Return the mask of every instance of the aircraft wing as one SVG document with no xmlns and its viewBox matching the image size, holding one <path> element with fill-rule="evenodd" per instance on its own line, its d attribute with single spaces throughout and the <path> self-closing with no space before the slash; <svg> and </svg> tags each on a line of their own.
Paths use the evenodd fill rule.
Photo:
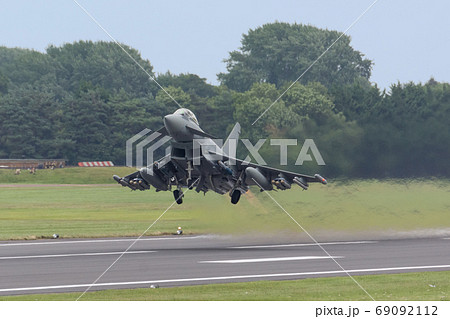
<svg viewBox="0 0 450 319">
<path fill-rule="evenodd" d="M 223 156 L 225 160 L 229 161 L 231 168 L 232 166 L 239 177 L 244 171 L 248 175 L 253 175 L 254 178 L 250 177 L 249 179 L 247 176 L 245 183 L 248 185 L 255 185 L 262 186 L 276 183 L 274 184 L 280 189 L 290 188 L 290 184 L 294 183 L 306 190 L 308 187 L 308 183 L 316 182 L 324 184 L 327 184 L 327 180 L 317 173 L 314 176 L 302 174 L 265 166 L 245 161 L 222 154 L 217 153 L 213 151 L 208 152 L 218 155 Z M 266 180 L 261 179 L 258 183 L 258 176 L 261 174 Z M 289 185 L 289 187 L 285 187 L 282 185 L 285 180 Z M 246 170 L 250 167 L 258 171 L 258 172 Z"/>
<path fill-rule="evenodd" d="M 259 173 L 263 175 L 267 181 L 275 185 L 279 189 L 283 190 L 289 188 L 291 184 L 295 183 L 305 190 L 307 190 L 309 185 L 308 184 L 312 182 L 318 182 L 323 184 L 327 184 L 327 180 L 318 174 L 312 176 L 288 171 L 252 163 L 245 162 L 241 160 L 236 160 L 238 171 L 242 172 L 242 171 L 246 170 L 247 175 L 253 174 L 257 174 L 257 175 L 246 179 L 246 184 L 250 186 L 251 185 L 264 186 L 262 187 L 268 190 L 272 188 L 267 186 L 269 184 L 264 184 L 257 179 L 258 174 Z M 250 172 L 246 169 L 249 167 L 253 168 L 257 171 Z"/>
<path fill-rule="evenodd" d="M 281 174 L 288 180 L 291 181 L 296 177 L 299 178 L 303 178 L 307 182 L 319 182 L 323 184 L 327 184 L 326 179 L 317 174 L 313 176 L 292 172 L 275 168 L 260 165 L 252 163 L 249 163 L 241 161 L 240 165 L 242 170 L 247 167 L 251 167 L 256 168 L 264 175 L 269 179 L 272 180 L 276 178 Z"/>
</svg>

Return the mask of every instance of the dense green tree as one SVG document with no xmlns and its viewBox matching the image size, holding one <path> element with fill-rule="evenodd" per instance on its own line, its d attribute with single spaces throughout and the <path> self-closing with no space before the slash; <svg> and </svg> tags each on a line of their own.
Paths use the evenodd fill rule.
<svg viewBox="0 0 450 319">
<path fill-rule="evenodd" d="M 107 108 L 109 111 L 107 122 L 108 135 L 106 138 L 106 143 L 108 143 L 109 149 L 108 159 L 112 160 L 117 164 L 124 164 L 126 154 L 125 141 L 144 129 L 149 128 L 155 130 L 162 127 L 162 118 L 159 116 L 150 115 L 151 113 L 146 111 L 146 100 L 131 97 L 122 89 L 116 94 L 110 97 L 107 102 Z"/>
<path fill-rule="evenodd" d="M 233 92 L 223 86 L 215 88 L 216 92 L 214 96 L 206 100 L 205 103 L 208 107 L 206 112 L 198 108 L 195 109 L 196 114 L 199 118 L 200 123 L 202 127 L 216 137 L 225 139 L 235 123 L 233 116 Z"/>
<path fill-rule="evenodd" d="M 88 90 L 79 92 L 79 96 L 71 97 L 64 101 L 63 108 L 63 129 L 61 133 L 64 137 L 73 141 L 71 147 L 65 150 L 69 160 L 73 161 L 100 160 L 106 158 L 111 154 L 110 135 L 110 129 L 109 124 L 111 109 L 108 104 L 109 96 L 105 96 L 103 90 Z"/>
<path fill-rule="evenodd" d="M 336 110 L 327 89 L 319 83 L 311 83 L 307 85 L 296 83 L 283 96 L 273 114 L 266 113 L 267 117 L 261 118 L 266 126 L 261 132 L 266 133 L 258 136 L 254 134 L 251 136 L 255 143 L 258 138 L 287 138 L 296 140 L 298 144 L 289 146 L 287 168 L 296 171 L 321 172 L 330 176 L 340 175 L 345 172 L 349 174 L 353 172 L 352 164 L 359 156 L 358 151 L 362 138 L 362 130 L 357 123 L 346 121 L 344 116 Z M 297 158 L 306 139 L 312 139 L 325 160 L 326 166 L 319 166 L 317 161 L 305 162 L 300 169 L 295 165 Z M 253 101 L 258 96 L 266 96 L 271 92 L 270 104 L 285 91 L 284 86 L 277 91 L 274 85 L 265 84 L 253 85 L 251 90 L 241 94 L 245 96 L 254 91 L 249 101 Z M 261 149 L 261 153 L 269 165 L 280 166 L 280 148 L 272 146 L 267 141 Z M 265 87 L 265 94 L 261 89 Z M 244 103 L 251 106 L 251 102 Z"/>
<path fill-rule="evenodd" d="M 155 99 L 159 104 L 163 106 L 167 114 L 172 113 L 176 110 L 181 107 L 185 108 L 189 108 L 191 104 L 191 96 L 178 87 L 169 86 L 158 92 Z"/>
<path fill-rule="evenodd" d="M 341 34 L 340 32 L 321 29 L 308 25 L 281 23 L 266 24 L 253 30 L 249 30 L 248 34 L 244 34 L 241 42 L 242 46 L 239 50 L 230 52 L 229 58 L 225 60 L 228 72 L 219 74 L 220 81 L 231 89 L 242 92 L 248 90 L 255 82 L 260 83 L 265 82 L 274 84 L 279 87 L 298 78 Z M 328 87 L 334 84 L 350 84 L 358 78 L 369 79 L 371 73 L 372 61 L 363 58 L 363 54 L 353 49 L 350 44 L 350 37 L 344 34 L 331 48 L 300 80 L 300 83 L 307 83 L 313 81 L 319 82 Z"/>
<path fill-rule="evenodd" d="M 289 148 L 288 169 L 304 172 L 321 172 L 327 176 L 376 177 L 450 176 L 450 150 L 447 143 L 450 138 L 450 84 L 437 82 L 433 79 L 424 84 L 396 83 L 387 91 L 380 92 L 379 88 L 368 81 L 372 62 L 363 59 L 363 55 L 351 48 L 349 37 L 343 37 L 298 83 L 292 84 L 299 74 L 340 35 L 336 31 L 321 30 L 310 26 L 275 23 L 252 30 L 244 37 L 242 50 L 230 53 L 227 73 L 219 76 L 225 85 L 213 86 L 195 74 L 162 74 L 155 79 L 163 86 L 163 90 L 114 43 L 81 41 L 59 47 L 50 46 L 45 53 L 24 49 L 0 47 L 0 158 L 52 158 L 59 157 L 68 159 L 70 164 L 85 160 L 112 160 L 119 165 L 125 163 L 125 141 L 145 128 L 156 130 L 163 126 L 163 117 L 181 106 L 189 108 L 196 114 L 202 128 L 218 138 L 224 138 L 237 120 L 242 126 L 242 137 L 250 138 L 254 144 L 259 138 L 284 138 L 297 139 L 298 145 Z M 313 139 L 325 161 L 326 166 L 319 166 L 314 162 L 305 162 L 301 168 L 294 165 L 304 139 Z M 272 146 L 268 142 L 260 149 L 269 165 L 279 165 L 279 147 Z M 152 67 L 135 49 L 123 46 L 152 77 Z M 270 106 L 268 111 L 253 125 L 254 121 Z"/>
<path fill-rule="evenodd" d="M 448 175 L 450 171 L 448 140 L 450 136 L 450 85 L 446 83 L 438 84 L 432 82 L 425 85 L 412 83 L 404 84 L 399 83 L 391 87 L 391 93 L 384 96 L 381 102 L 372 107 L 362 124 L 364 129 L 364 147 L 362 151 L 365 155 L 362 161 L 366 163 L 371 163 L 371 167 L 365 171 L 360 171 L 357 175 L 383 177 L 398 176 L 402 177 L 409 176 L 443 175 Z"/>
<path fill-rule="evenodd" d="M 165 72 L 167 73 L 158 75 L 156 79 L 159 84 L 164 87 L 172 86 L 181 88 L 185 92 L 189 94 L 194 95 L 205 98 L 214 96 L 216 93 L 215 87 L 213 85 L 206 83 L 206 78 L 201 78 L 197 75 L 193 74 L 183 74 L 175 75 L 169 72 Z"/>
<path fill-rule="evenodd" d="M 9 81 L 8 77 L 6 76 L 0 71 L 0 94 L 4 94 L 8 93 L 8 89 Z"/>
<path fill-rule="evenodd" d="M 138 51 L 122 43 L 120 48 L 115 42 L 105 42 L 79 41 L 71 44 L 66 44 L 60 47 L 53 46 L 49 46 L 46 51 L 53 63 L 57 68 L 56 74 L 57 80 L 66 90 L 73 92 L 77 91 L 81 82 L 89 82 L 95 85 L 111 90 L 118 90 L 122 88 L 127 92 L 134 94 L 136 96 L 144 96 L 150 92 L 156 94 L 157 90 L 157 86 L 148 75 L 154 77 L 153 68 L 148 60 L 142 59 Z M 141 68 L 145 69 L 145 73 Z M 135 61 L 141 66 L 138 66 Z M 126 54 L 122 48 L 127 52 Z M 135 60 L 134 62 L 130 56 Z"/>
<path fill-rule="evenodd" d="M 51 93 L 39 91 L 31 88 L 19 88 L 0 99 L 0 153 L 2 157 L 17 158 L 29 158 L 58 157 L 63 156 L 63 151 L 62 146 L 71 141 L 66 141 L 58 135 L 62 114 L 58 109 L 59 107 L 54 97 Z"/>
<path fill-rule="evenodd" d="M 329 91 L 337 111 L 342 113 L 348 120 L 354 120 L 363 121 L 370 120 L 370 116 L 371 108 L 375 108 L 383 99 L 383 94 L 376 85 L 371 85 L 366 81 L 356 80 L 353 84 L 345 85 L 334 85 Z"/>
<path fill-rule="evenodd" d="M 233 100 L 234 116 L 235 120 L 241 123 L 243 136 L 258 140 L 256 139 L 268 137 L 271 128 L 276 127 L 294 125 L 298 120 L 297 116 L 292 113 L 290 109 L 286 107 L 284 101 L 280 100 L 271 106 L 271 104 L 279 97 L 279 92 L 274 84 L 262 83 L 255 83 L 250 90 L 243 93 L 235 93 Z M 262 118 L 253 125 L 254 122 L 269 106 L 270 108 Z"/>
<path fill-rule="evenodd" d="M 316 120 L 307 117 L 303 117 L 298 124 L 287 129 L 275 130 L 271 132 L 271 138 L 287 138 L 297 140 L 297 145 L 288 146 L 288 155 L 287 166 L 280 166 L 280 151 L 279 147 L 270 146 L 268 141 L 260 152 L 268 164 L 293 171 L 307 173 L 320 173 L 331 178 L 337 176 L 358 176 L 354 173 L 357 168 L 354 165 L 361 162 L 361 156 L 360 151 L 364 132 L 360 126 L 355 122 L 347 122 L 344 117 L 338 114 L 331 114 L 326 119 L 322 119 L 320 124 Z M 318 149 L 326 165 L 319 165 L 317 160 L 309 149 L 308 153 L 311 157 L 312 161 L 306 161 L 300 166 L 296 165 L 297 159 L 304 144 L 306 139 L 312 140 Z"/>
<path fill-rule="evenodd" d="M 286 93 L 282 98 L 288 108 L 299 117 L 312 119 L 320 123 L 324 122 L 335 113 L 334 105 L 327 93 L 327 89 L 319 83 L 310 83 L 309 85 L 305 86 L 298 83 L 295 83 Z"/>
<path fill-rule="evenodd" d="M 45 54 L 33 50 L 13 48 L 0 47 L 0 73 L 3 73 L 9 80 L 12 87 L 18 87 L 24 85 L 28 85 L 37 86 L 41 88 L 50 85 L 54 85 L 57 83 L 56 76 L 56 72 L 57 66 L 52 59 L 52 58 Z"/>
<path fill-rule="evenodd" d="M 285 89 L 284 87 L 278 90 L 273 84 L 264 83 L 260 84 L 254 84 L 250 90 L 243 93 L 235 93 L 235 96 L 233 105 L 235 109 L 235 119 L 240 121 L 244 129 L 249 131 L 249 136 L 256 138 L 262 138 L 267 136 L 267 134 L 274 131 L 279 132 L 290 130 L 291 128 L 301 124 L 303 119 L 310 119 L 320 124 L 326 122 L 327 118 L 335 114 L 333 103 L 327 95 L 327 89 L 318 83 L 312 83 L 306 86 L 297 83 L 292 86 L 281 99 L 274 103 Z M 267 109 L 269 110 L 261 116 Z M 254 123 L 258 118 L 258 122 Z"/>
</svg>

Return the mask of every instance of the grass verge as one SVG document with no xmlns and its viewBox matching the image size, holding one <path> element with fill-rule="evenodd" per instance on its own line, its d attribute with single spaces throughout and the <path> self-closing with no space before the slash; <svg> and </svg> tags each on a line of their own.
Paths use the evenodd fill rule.
<svg viewBox="0 0 450 319">
<path fill-rule="evenodd" d="M 123 167 L 69 167 L 61 169 L 47 169 L 37 170 L 35 174 L 31 174 L 26 170 L 22 170 L 21 174 L 15 175 L 15 170 L 7 169 L 0 169 L 0 184 L 83 184 L 111 184 L 116 183 L 112 178 L 113 175 L 125 176 L 135 171 L 135 168 Z"/>
<path fill-rule="evenodd" d="M 106 300 L 113 301 L 160 300 L 179 301 L 184 300 L 193 301 L 198 300 L 202 301 L 211 300 L 300 300 L 337 300 L 341 301 L 354 300 L 370 300 L 368 296 L 347 277 L 333 277 L 331 278 L 317 278 L 288 281 L 262 281 L 242 283 L 218 284 L 154 289 L 147 288 L 143 289 L 127 289 L 96 291 L 86 293 L 81 300 L 92 300 L 97 301 Z M 419 301 L 427 300 L 440 301 L 450 301 L 450 271 L 428 272 L 380 275 L 355 276 L 356 280 L 378 301 L 400 300 Z M 81 293 L 58 293 L 0 297 L 0 300 L 12 300 L 66 301 L 76 300 Z"/>
</svg>

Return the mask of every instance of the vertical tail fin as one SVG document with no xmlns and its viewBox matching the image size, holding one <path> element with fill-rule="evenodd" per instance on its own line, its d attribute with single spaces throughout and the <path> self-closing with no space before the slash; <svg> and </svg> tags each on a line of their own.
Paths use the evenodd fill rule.
<svg viewBox="0 0 450 319">
<path fill-rule="evenodd" d="M 241 127 L 239 123 L 236 123 L 229 135 L 222 148 L 222 151 L 229 156 L 233 158 L 237 157 L 236 156 L 236 151 L 238 143 L 240 132 L 241 134 Z"/>
</svg>

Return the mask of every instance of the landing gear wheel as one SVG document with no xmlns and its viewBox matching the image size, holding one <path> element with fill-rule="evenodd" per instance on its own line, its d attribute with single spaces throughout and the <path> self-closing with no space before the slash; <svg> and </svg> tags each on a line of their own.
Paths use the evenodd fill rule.
<svg viewBox="0 0 450 319">
<path fill-rule="evenodd" d="M 231 197 L 231 203 L 233 204 L 237 204 L 241 196 L 241 191 L 237 189 L 236 189 L 232 192 Z"/>
<path fill-rule="evenodd" d="M 182 204 L 184 195 L 181 191 L 177 189 L 178 190 L 174 190 L 173 193 L 175 200 L 177 204 Z"/>
</svg>

